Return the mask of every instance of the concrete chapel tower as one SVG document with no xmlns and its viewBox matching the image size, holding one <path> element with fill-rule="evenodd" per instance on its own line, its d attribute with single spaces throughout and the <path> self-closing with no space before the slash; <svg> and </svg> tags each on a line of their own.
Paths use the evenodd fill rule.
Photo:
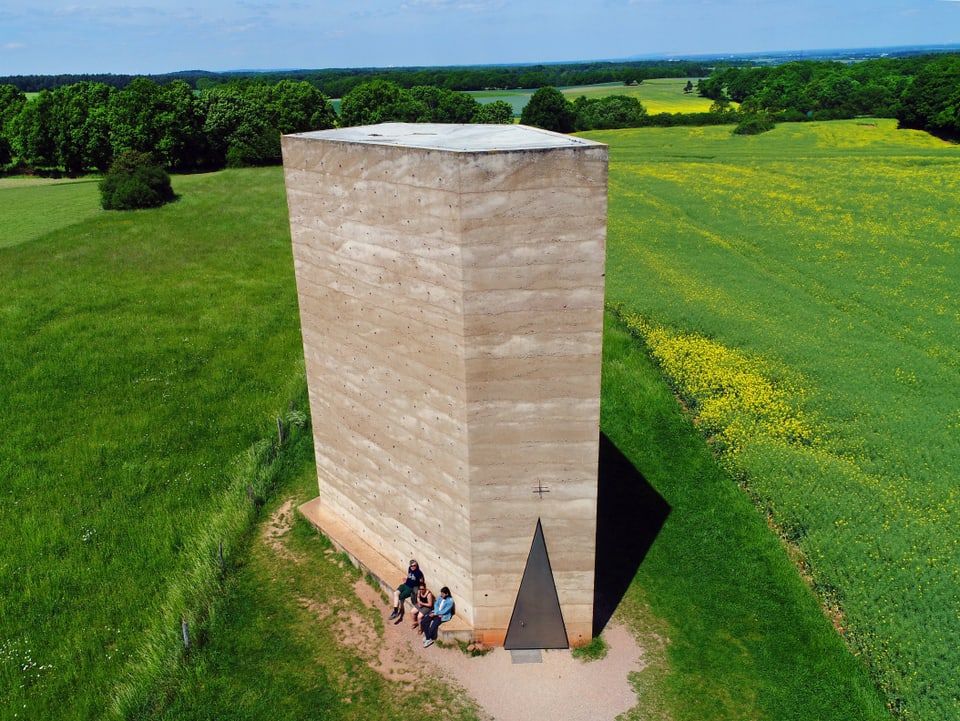
<svg viewBox="0 0 960 721">
<path fill-rule="evenodd" d="M 472 638 L 513 648 L 550 648 L 585 643 L 592 637 L 601 356 L 607 196 L 607 147 L 602 144 L 523 126 L 388 123 L 284 136 L 283 155 L 320 494 L 303 510 L 342 548 L 391 587 L 401 581 L 409 558 L 417 558 L 433 591 L 446 584 L 453 592 L 458 620 Z"/>
</svg>

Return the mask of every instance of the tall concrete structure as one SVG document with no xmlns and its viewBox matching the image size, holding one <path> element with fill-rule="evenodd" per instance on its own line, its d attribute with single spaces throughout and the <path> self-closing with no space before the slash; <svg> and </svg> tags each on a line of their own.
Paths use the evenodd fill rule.
<svg viewBox="0 0 960 721">
<path fill-rule="evenodd" d="M 404 576 L 408 559 L 417 558 L 431 587 L 450 586 L 459 618 L 476 640 L 516 647 L 553 647 L 586 643 L 592 634 L 600 384 L 606 224 L 607 146 L 523 126 L 411 124 L 390 123 L 284 136 L 283 154 L 320 492 L 308 511 L 333 540 L 392 587 Z"/>
</svg>

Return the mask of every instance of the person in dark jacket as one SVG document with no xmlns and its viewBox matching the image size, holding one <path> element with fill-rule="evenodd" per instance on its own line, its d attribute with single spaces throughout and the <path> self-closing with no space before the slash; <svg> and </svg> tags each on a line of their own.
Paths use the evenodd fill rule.
<svg viewBox="0 0 960 721">
<path fill-rule="evenodd" d="M 404 610 L 404 603 L 406 599 L 411 597 L 418 588 L 421 581 L 424 581 L 424 576 L 419 567 L 418 563 L 415 559 L 411 559 L 408 570 L 406 579 L 403 580 L 394 592 L 393 607 L 389 620 L 395 620 L 395 624 L 399 624 L 403 620 Z"/>
</svg>

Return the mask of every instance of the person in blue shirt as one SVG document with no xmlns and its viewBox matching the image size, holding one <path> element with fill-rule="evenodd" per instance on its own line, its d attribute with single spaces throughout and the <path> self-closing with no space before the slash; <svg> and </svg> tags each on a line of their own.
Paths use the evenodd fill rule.
<svg viewBox="0 0 960 721">
<path fill-rule="evenodd" d="M 431 646 L 435 641 L 437 637 L 440 624 L 450 620 L 454 613 L 454 602 L 451 596 L 449 588 L 445 586 L 440 589 L 440 594 L 437 598 L 434 605 L 433 611 L 423 617 L 421 621 L 421 629 L 424 635 L 424 648 Z"/>
<path fill-rule="evenodd" d="M 402 581 L 394 593 L 393 610 L 388 620 L 395 620 L 395 624 L 399 624 L 403 619 L 404 611 L 405 607 L 404 603 L 406 599 L 411 597 L 418 588 L 421 581 L 424 581 L 424 576 L 419 567 L 418 563 L 415 559 L 411 559 L 408 570 L 406 579 Z"/>
</svg>

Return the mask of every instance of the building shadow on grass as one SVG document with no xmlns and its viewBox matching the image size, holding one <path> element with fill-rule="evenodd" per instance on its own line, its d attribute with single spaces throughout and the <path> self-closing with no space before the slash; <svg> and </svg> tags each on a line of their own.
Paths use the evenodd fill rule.
<svg viewBox="0 0 960 721">
<path fill-rule="evenodd" d="M 671 510 L 669 505 L 605 434 L 601 433 L 599 449 L 596 557 L 595 568 L 593 633 L 596 637 L 607 624 L 625 594 L 639 567 L 665 522 Z"/>
</svg>

